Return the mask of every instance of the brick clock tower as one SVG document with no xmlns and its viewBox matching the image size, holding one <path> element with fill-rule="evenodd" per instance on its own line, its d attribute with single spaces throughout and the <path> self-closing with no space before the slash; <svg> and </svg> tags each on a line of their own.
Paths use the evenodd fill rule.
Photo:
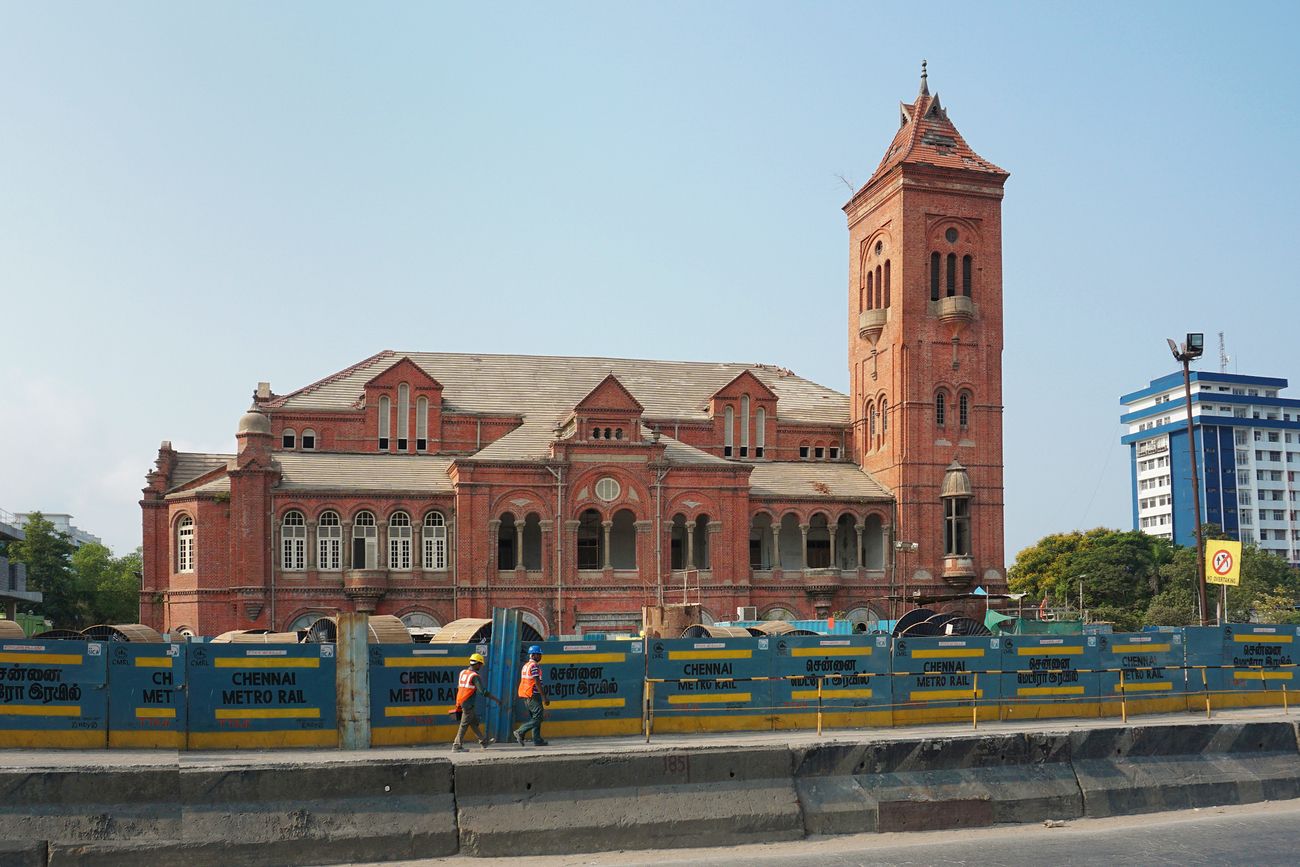
<svg viewBox="0 0 1300 867">
<path fill-rule="evenodd" d="M 920 90 L 913 104 L 900 104 L 900 128 L 871 178 L 845 206 L 849 231 L 849 357 L 855 454 L 861 466 L 895 494 L 894 577 L 897 592 L 932 594 L 969 592 L 980 586 L 993 593 L 1006 591 L 1003 544 L 1001 199 L 1008 173 L 975 153 L 951 122 L 937 95 L 930 94 L 923 62 Z"/>
</svg>

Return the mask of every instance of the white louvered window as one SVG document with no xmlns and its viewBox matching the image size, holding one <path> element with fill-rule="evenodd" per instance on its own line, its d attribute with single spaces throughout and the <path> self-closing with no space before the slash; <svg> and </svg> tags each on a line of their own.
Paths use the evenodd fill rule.
<svg viewBox="0 0 1300 867">
<path fill-rule="evenodd" d="M 747 395 L 742 397 L 741 402 L 740 433 L 740 446 L 739 457 L 749 457 L 750 429 L 750 399 Z"/>
<path fill-rule="evenodd" d="M 428 448 L 428 399 L 424 397 L 419 397 L 416 403 L 416 451 L 425 452 Z"/>
<path fill-rule="evenodd" d="M 405 512 L 395 512 L 390 519 L 388 538 L 389 556 L 388 569 L 398 571 L 409 571 L 412 567 L 412 530 L 410 518 Z"/>
<path fill-rule="evenodd" d="M 193 518 L 184 515 L 177 524 L 176 543 L 176 554 L 177 572 L 194 572 L 194 546 L 195 528 Z"/>
<path fill-rule="evenodd" d="M 386 396 L 380 396 L 378 403 L 378 451 L 388 451 L 389 445 L 391 400 Z"/>
<path fill-rule="evenodd" d="M 437 571 L 446 570 L 447 566 L 447 528 L 444 517 L 440 512 L 429 512 L 425 517 L 423 528 L 423 561 L 425 569 Z"/>
<path fill-rule="evenodd" d="M 293 510 L 286 513 L 283 519 L 281 530 L 281 569 L 287 571 L 301 571 L 306 569 L 306 542 L 307 530 L 304 517 L 300 511 Z"/>
<path fill-rule="evenodd" d="M 321 515 L 318 524 L 318 561 L 317 568 L 322 571 L 340 571 L 342 567 L 341 551 L 342 543 L 342 529 L 338 513 L 329 510 Z"/>
<path fill-rule="evenodd" d="M 296 446 L 296 434 L 293 429 L 285 428 L 282 433 L 282 448 L 286 450 L 293 450 Z"/>
<path fill-rule="evenodd" d="M 377 569 L 377 528 L 373 513 L 366 510 L 357 514 L 354 520 L 352 538 L 352 569 Z"/>
<path fill-rule="evenodd" d="M 724 457 L 731 457 L 733 452 L 735 415 L 734 410 L 731 406 L 726 406 L 724 414 Z"/>
<path fill-rule="evenodd" d="M 316 432 L 312 429 L 307 429 L 303 431 L 301 438 L 301 447 L 305 450 L 314 450 L 316 443 Z"/>
<path fill-rule="evenodd" d="M 765 437 L 766 413 L 764 408 L 760 407 L 756 410 L 755 419 L 755 458 L 763 458 L 765 454 Z"/>
</svg>

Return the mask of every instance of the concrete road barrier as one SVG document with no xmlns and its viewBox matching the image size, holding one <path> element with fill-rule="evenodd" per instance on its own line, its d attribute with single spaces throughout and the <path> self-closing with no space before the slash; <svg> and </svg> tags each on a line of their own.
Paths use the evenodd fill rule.
<svg viewBox="0 0 1300 867">
<path fill-rule="evenodd" d="M 456 799 L 462 854 L 480 856 L 560 854 L 621 849 L 709 846 L 797 839 L 805 833 L 792 781 L 790 748 L 784 746 L 746 747 L 725 750 L 689 749 L 627 755 L 531 757 L 456 766 Z"/>
<path fill-rule="evenodd" d="M 1300 763 L 1295 726 L 1288 723 L 1213 724 L 1099 729 L 1074 733 L 1070 736 L 1072 761 L 1083 797 L 1086 816 L 1093 817 L 1238 804 L 1300 797 Z"/>
<path fill-rule="evenodd" d="M 181 820 L 179 788 L 175 768 L 97 768 L 77 770 L 0 771 L 0 840 L 13 841 L 99 841 L 173 838 L 181 833 Z"/>
<path fill-rule="evenodd" d="M 819 745 L 796 751 L 795 780 L 807 833 L 820 834 L 971 827 L 1003 822 L 1029 822 L 1052 818 L 1073 818 L 1083 815 L 1083 806 L 1069 758 L 1068 739 L 1058 734 L 1015 734 Z"/>
</svg>

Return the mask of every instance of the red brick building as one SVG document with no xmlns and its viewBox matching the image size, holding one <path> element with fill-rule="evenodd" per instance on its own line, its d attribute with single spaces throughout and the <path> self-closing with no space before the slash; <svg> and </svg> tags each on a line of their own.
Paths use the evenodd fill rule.
<svg viewBox="0 0 1300 867">
<path fill-rule="evenodd" d="M 973 153 L 925 86 L 903 110 L 900 129 L 877 170 L 848 203 L 850 396 L 842 395 L 776 367 L 763 365 L 385 351 L 287 395 L 260 383 L 251 409 L 239 420 L 234 454 L 180 454 L 164 441 L 142 499 L 145 562 L 142 621 L 161 630 L 214 634 L 231 629 L 294 628 L 322 614 L 351 609 L 401 615 L 410 625 L 434 625 L 512 605 L 543 635 L 637 630 L 642 604 L 690 598 L 716 619 L 732 619 L 738 606 L 755 606 L 760 616 L 888 615 L 891 590 L 937 592 L 1004 587 L 1002 527 L 1000 203 L 1007 174 Z"/>
</svg>

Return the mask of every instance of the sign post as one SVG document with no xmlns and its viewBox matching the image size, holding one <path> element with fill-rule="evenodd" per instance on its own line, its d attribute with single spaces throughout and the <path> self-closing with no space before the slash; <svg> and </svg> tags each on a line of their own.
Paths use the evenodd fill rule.
<svg viewBox="0 0 1300 867">
<path fill-rule="evenodd" d="M 1222 540 L 1211 540 L 1206 542 L 1205 561 L 1204 571 L 1206 583 L 1221 585 L 1218 624 L 1223 625 L 1227 619 L 1227 586 L 1240 586 L 1241 543 L 1236 541 Z"/>
</svg>

